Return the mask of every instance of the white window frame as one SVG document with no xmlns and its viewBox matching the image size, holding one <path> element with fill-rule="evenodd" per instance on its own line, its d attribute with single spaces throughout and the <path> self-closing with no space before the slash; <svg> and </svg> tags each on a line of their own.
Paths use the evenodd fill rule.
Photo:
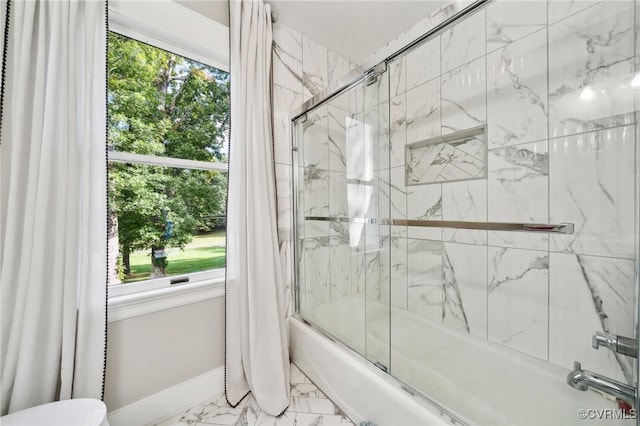
<svg viewBox="0 0 640 426">
<path fill-rule="evenodd" d="M 109 30 L 224 71 L 229 73 L 228 27 L 195 12 L 170 0 L 139 1 L 133 0 L 110 0 L 109 5 Z M 134 316 L 221 296 L 224 292 L 225 269 L 221 268 L 187 274 L 166 277 L 125 284 L 117 284 L 109 286 L 109 321 L 115 321 Z M 108 162 L 121 162 L 204 170 L 214 170 L 227 173 L 227 163 L 215 163 L 121 152 L 109 151 Z M 188 283 L 170 284 L 188 277 Z"/>
</svg>

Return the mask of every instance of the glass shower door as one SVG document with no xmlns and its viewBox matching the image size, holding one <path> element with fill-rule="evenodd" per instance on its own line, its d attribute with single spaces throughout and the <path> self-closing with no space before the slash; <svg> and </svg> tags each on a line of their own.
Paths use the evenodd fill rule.
<svg viewBox="0 0 640 426">
<path fill-rule="evenodd" d="M 386 86 L 384 73 L 367 83 L 360 82 L 311 110 L 294 122 L 295 148 L 293 156 L 293 164 L 297 174 L 296 184 L 296 272 L 297 276 L 296 311 L 305 319 L 386 370 L 389 364 L 389 322 L 387 301 L 389 284 L 381 281 L 380 264 L 388 258 L 389 248 L 383 245 L 378 216 L 380 212 L 379 198 L 381 178 L 380 151 L 386 135 L 386 122 L 380 123 L 380 115 L 384 116 L 389 107 L 384 103 Z"/>
</svg>

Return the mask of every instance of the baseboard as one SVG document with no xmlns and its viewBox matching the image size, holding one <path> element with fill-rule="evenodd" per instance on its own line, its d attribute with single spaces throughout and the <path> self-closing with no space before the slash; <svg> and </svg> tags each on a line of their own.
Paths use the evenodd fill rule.
<svg viewBox="0 0 640 426">
<path fill-rule="evenodd" d="M 224 365 L 201 375 L 118 409 L 108 413 L 108 419 L 111 426 L 136 426 L 145 425 L 159 419 L 173 414 L 184 408 L 185 409 L 224 392 Z"/>
</svg>

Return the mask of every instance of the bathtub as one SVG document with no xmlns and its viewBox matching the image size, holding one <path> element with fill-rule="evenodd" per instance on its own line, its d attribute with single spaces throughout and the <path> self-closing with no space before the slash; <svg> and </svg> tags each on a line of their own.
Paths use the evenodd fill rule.
<svg viewBox="0 0 640 426">
<path fill-rule="evenodd" d="M 634 419 L 618 419 L 617 405 L 596 392 L 580 392 L 566 385 L 567 370 L 521 353 L 434 323 L 409 312 L 372 299 L 365 302 L 363 296 L 354 296 L 327 303 L 304 312 L 303 316 L 291 318 L 289 324 L 292 361 L 356 423 L 369 420 L 379 426 L 408 426 L 464 423 L 487 425 L 544 425 L 601 424 L 634 425 Z M 582 409 L 592 410 L 589 415 L 594 417 L 599 410 L 613 410 L 611 418 L 580 419 L 577 412 Z M 357 353 L 366 353 L 369 359 L 391 359 L 389 368 L 394 378 Z M 415 389 L 420 389 L 422 394 L 413 394 Z M 392 320 L 389 328 L 389 314 Z"/>
</svg>

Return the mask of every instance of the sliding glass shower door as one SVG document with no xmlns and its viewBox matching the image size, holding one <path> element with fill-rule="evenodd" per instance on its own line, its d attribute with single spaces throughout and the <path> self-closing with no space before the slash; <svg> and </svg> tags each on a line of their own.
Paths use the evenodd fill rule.
<svg viewBox="0 0 640 426">
<path fill-rule="evenodd" d="M 296 142 L 292 162 L 297 171 L 296 200 L 297 312 L 304 318 L 387 371 L 389 366 L 389 277 L 381 266 L 389 266 L 390 253 L 388 225 L 381 225 L 380 217 L 389 216 L 388 183 L 388 111 L 388 73 L 378 72 L 313 109 L 293 123 Z"/>
</svg>

